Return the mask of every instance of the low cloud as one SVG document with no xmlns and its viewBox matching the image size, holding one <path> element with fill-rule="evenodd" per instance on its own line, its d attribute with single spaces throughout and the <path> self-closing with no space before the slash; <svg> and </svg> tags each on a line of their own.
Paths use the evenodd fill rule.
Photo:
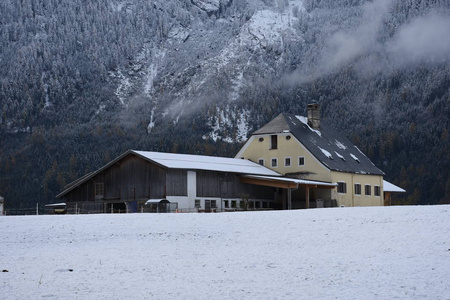
<svg viewBox="0 0 450 300">
<path fill-rule="evenodd" d="M 320 73 L 329 73 L 344 66 L 365 55 L 374 49 L 378 48 L 377 42 L 377 38 L 382 25 L 383 18 L 388 12 L 392 4 L 392 0 L 381 0 L 377 1 L 369 2 L 362 7 L 362 11 L 361 22 L 358 27 L 345 33 L 341 31 L 334 34 L 328 42 L 324 52 L 321 57 L 321 66 Z"/>
<path fill-rule="evenodd" d="M 390 58 L 398 64 L 405 65 L 405 64 L 426 63 L 442 62 L 450 59 L 450 18 L 447 16 L 443 16 L 436 13 L 432 13 L 425 16 L 417 18 L 402 27 L 387 46 L 387 51 Z"/>
<path fill-rule="evenodd" d="M 432 64 L 445 62 L 450 60 L 450 25 L 449 10 L 431 11 L 424 15 L 415 17 L 398 27 L 393 35 L 389 37 L 383 30 L 384 23 L 392 12 L 395 1 L 387 0 L 369 1 L 363 5 L 359 23 L 351 28 L 343 29 L 334 33 L 324 42 L 324 46 L 317 57 L 317 64 L 298 70 L 289 76 L 288 81 L 293 83 L 308 82 L 335 72 L 347 66 L 352 65 L 357 73 L 361 76 L 398 69 L 419 64 Z"/>
</svg>

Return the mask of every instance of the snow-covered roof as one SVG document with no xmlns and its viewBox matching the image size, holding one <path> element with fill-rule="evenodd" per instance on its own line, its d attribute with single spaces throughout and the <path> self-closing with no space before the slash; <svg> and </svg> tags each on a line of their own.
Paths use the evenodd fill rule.
<svg viewBox="0 0 450 300">
<path fill-rule="evenodd" d="M 313 129 L 308 123 L 308 119 L 303 116 L 298 116 L 291 114 L 282 113 L 270 122 L 258 130 L 253 133 L 253 135 L 272 134 L 291 132 L 296 139 L 319 161 L 330 170 L 360 174 L 384 175 L 384 173 L 379 169 L 341 132 L 335 130 L 323 122 L 322 122 L 319 130 Z"/>
<path fill-rule="evenodd" d="M 145 204 L 145 205 L 152 204 L 167 203 L 171 203 L 166 199 L 148 199 Z"/>
<path fill-rule="evenodd" d="M 66 203 L 62 202 L 64 203 L 57 203 L 44 205 L 47 207 L 55 207 L 62 206 L 66 206 Z"/>
<path fill-rule="evenodd" d="M 248 160 L 240 159 L 209 156 L 167 153 L 131 150 L 131 152 L 139 156 L 156 163 L 164 167 L 172 169 L 199 170 L 224 172 L 246 174 L 251 174 L 271 176 L 280 176 L 280 174 L 261 165 Z"/>
<path fill-rule="evenodd" d="M 301 179 L 282 177 L 272 177 L 268 176 L 248 175 L 244 175 L 244 177 L 258 179 L 269 180 L 276 181 L 280 182 L 280 181 L 284 182 L 288 182 L 296 184 L 305 185 L 312 185 L 323 186 L 334 187 L 338 185 L 335 183 L 326 182 L 316 181 Z"/>
<path fill-rule="evenodd" d="M 383 191 L 386 192 L 406 192 L 405 190 L 385 180 L 383 180 Z"/>
</svg>

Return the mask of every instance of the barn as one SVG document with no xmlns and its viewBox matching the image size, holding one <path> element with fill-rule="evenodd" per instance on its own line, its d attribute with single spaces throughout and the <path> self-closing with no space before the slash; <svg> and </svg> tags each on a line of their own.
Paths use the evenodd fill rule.
<svg viewBox="0 0 450 300">
<path fill-rule="evenodd" d="M 278 173 L 258 164 L 248 160 L 217 157 L 129 150 L 96 171 L 82 177 L 66 186 L 64 191 L 55 197 L 65 200 L 67 213 L 102 213 L 133 212 L 148 211 L 148 206 L 165 200 L 172 204 L 170 210 L 182 212 L 197 211 L 220 211 L 251 208 L 262 209 L 277 208 L 277 187 L 256 185 L 244 182 L 243 176 L 259 176 L 280 177 Z"/>
</svg>

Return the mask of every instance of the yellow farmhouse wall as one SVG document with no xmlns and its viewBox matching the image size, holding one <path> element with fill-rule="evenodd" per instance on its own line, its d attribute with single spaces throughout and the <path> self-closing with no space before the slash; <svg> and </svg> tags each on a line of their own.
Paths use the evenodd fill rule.
<svg viewBox="0 0 450 300">
<path fill-rule="evenodd" d="M 332 182 L 334 183 L 345 182 L 347 189 L 346 193 L 338 193 L 336 188 L 331 191 L 331 198 L 336 199 L 339 206 L 378 206 L 383 205 L 384 201 L 383 196 L 383 177 L 378 175 L 370 175 L 331 171 L 321 163 L 290 133 L 278 133 L 277 149 L 271 149 L 271 135 L 253 135 L 238 153 L 235 158 L 244 158 L 258 163 L 261 158 L 265 161 L 263 165 L 283 175 L 288 173 L 307 172 L 303 179 Z M 361 195 L 355 195 L 355 189 L 353 185 L 357 183 L 361 184 Z M 365 185 L 371 185 L 371 195 L 365 195 Z M 375 196 L 374 186 L 380 186 L 380 196 Z M 271 162 L 273 158 L 277 159 L 277 167 L 272 167 Z M 304 165 L 299 167 L 299 157 L 304 157 Z M 285 166 L 285 158 L 290 158 L 290 166 Z"/>
<path fill-rule="evenodd" d="M 291 133 L 283 133 L 278 135 L 278 145 L 277 149 L 270 149 L 271 145 L 271 135 L 262 135 L 252 136 L 246 144 L 236 156 L 236 158 L 245 158 L 257 163 L 260 159 L 264 159 L 264 166 L 284 175 L 288 173 L 303 172 L 309 172 L 309 174 L 303 178 L 310 180 L 331 181 L 331 172 L 325 167 L 306 149 L 299 142 Z M 277 158 L 277 167 L 271 167 L 271 161 L 273 158 Z M 285 158 L 290 158 L 291 162 L 291 166 L 285 166 Z M 299 166 L 299 157 L 304 157 L 304 166 Z M 290 139 L 285 138 L 290 135 Z M 260 142 L 260 137 L 264 140 Z"/>
<path fill-rule="evenodd" d="M 383 177 L 378 175 L 369 175 L 349 173 L 341 172 L 331 171 L 332 182 L 338 183 L 341 182 L 346 182 L 346 193 L 338 193 L 337 188 L 333 190 L 333 198 L 337 200 L 338 206 L 344 205 L 345 206 L 384 206 L 383 191 Z M 361 188 L 361 194 L 355 194 L 355 184 L 360 184 Z M 370 184 L 370 195 L 365 195 L 365 186 Z M 375 196 L 375 186 L 380 186 L 380 196 Z"/>
</svg>

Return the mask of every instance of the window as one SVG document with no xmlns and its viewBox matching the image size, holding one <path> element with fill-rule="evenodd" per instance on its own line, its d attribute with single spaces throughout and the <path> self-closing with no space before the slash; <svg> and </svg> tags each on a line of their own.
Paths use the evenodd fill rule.
<svg viewBox="0 0 450 300">
<path fill-rule="evenodd" d="M 277 149 L 277 135 L 271 135 L 271 149 Z"/>
<path fill-rule="evenodd" d="M 370 196 L 371 194 L 371 185 L 367 185 L 366 183 L 365 188 L 365 195 L 366 195 Z"/>
<path fill-rule="evenodd" d="M 240 201 L 240 205 L 239 203 L 241 209 L 244 209 L 245 207 L 245 202 L 244 201 Z"/>
<path fill-rule="evenodd" d="M 374 186 L 374 195 L 376 196 L 380 196 L 381 192 L 381 190 L 380 186 Z"/>
<path fill-rule="evenodd" d="M 201 208 L 201 204 L 200 201 L 202 200 L 198 199 L 195 199 L 195 208 Z"/>
<path fill-rule="evenodd" d="M 263 142 L 264 140 L 264 138 L 260 137 L 259 140 L 259 142 Z"/>
<path fill-rule="evenodd" d="M 361 195 L 361 184 L 356 184 L 354 185 L 355 189 L 355 194 L 357 195 Z"/>
<path fill-rule="evenodd" d="M 277 158 L 272 158 L 271 161 L 271 166 L 273 167 L 277 167 Z"/>
<path fill-rule="evenodd" d="M 260 165 L 264 166 L 264 159 L 259 159 L 258 162 Z"/>
<path fill-rule="evenodd" d="M 236 208 L 237 206 L 237 201 L 236 200 L 232 200 L 231 202 L 231 206 L 232 208 Z"/>
<path fill-rule="evenodd" d="M 225 208 L 229 208 L 229 201 L 228 200 L 224 200 L 224 206 Z"/>
<path fill-rule="evenodd" d="M 104 184 L 102 183 L 96 183 L 95 186 L 95 198 L 103 198 L 104 194 Z"/>
<path fill-rule="evenodd" d="M 304 166 L 305 164 L 305 158 L 303 157 L 299 157 L 298 163 L 299 161 L 299 166 Z"/>
<path fill-rule="evenodd" d="M 285 167 L 290 167 L 291 165 L 291 158 L 290 157 L 286 157 L 285 160 Z"/>
<path fill-rule="evenodd" d="M 255 201 L 254 204 L 255 204 L 254 208 L 256 209 L 260 209 L 261 207 L 261 202 L 259 201 Z"/>
<path fill-rule="evenodd" d="M 338 193 L 344 193 L 345 195 L 346 191 L 346 183 L 344 182 L 338 182 Z"/>
<path fill-rule="evenodd" d="M 290 140 L 291 138 L 291 136 L 289 134 L 287 137 L 286 135 L 286 140 Z"/>
<path fill-rule="evenodd" d="M 217 208 L 216 200 L 211 200 L 211 208 Z"/>
</svg>

